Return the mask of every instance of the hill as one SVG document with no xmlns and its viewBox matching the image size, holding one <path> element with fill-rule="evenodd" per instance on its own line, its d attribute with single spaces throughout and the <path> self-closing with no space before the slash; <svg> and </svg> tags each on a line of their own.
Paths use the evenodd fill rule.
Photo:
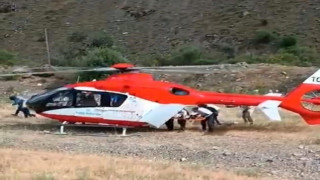
<svg viewBox="0 0 320 180">
<path fill-rule="evenodd" d="M 288 36 L 298 41 L 299 45 L 310 48 L 312 52 L 320 49 L 319 29 L 320 21 L 320 2 L 314 1 L 284 0 L 280 1 L 232 0 L 227 1 L 221 0 L 187 0 L 183 1 L 165 0 L 160 1 L 152 0 L 125 0 L 121 1 L 115 0 L 93 0 L 89 1 L 67 0 L 44 0 L 40 1 L 34 0 L 15 0 L 15 11 L 7 12 L 0 11 L 0 48 L 19 54 L 20 59 L 25 59 L 36 64 L 45 64 L 47 58 L 44 34 L 44 28 L 48 29 L 49 42 L 52 60 L 58 59 L 61 48 L 63 49 L 68 36 L 77 31 L 85 32 L 104 31 L 113 37 L 116 45 L 120 48 L 125 56 L 134 61 L 153 59 L 157 56 L 168 53 L 185 46 L 195 46 L 200 48 L 205 54 L 204 58 L 215 59 L 215 62 L 224 62 L 231 58 L 247 55 L 273 54 L 278 52 L 279 48 L 270 42 L 274 37 L 276 41 L 282 42 L 284 37 Z M 246 58 L 240 60 L 250 61 Z M 272 61 L 277 61 L 278 56 Z M 295 58 L 289 55 L 289 59 Z M 284 59 L 281 55 L 280 60 Z"/>
</svg>

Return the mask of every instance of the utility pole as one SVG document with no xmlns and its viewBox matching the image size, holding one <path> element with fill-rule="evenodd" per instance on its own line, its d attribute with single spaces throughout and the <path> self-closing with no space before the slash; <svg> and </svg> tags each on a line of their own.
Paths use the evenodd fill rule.
<svg viewBox="0 0 320 180">
<path fill-rule="evenodd" d="M 49 48 L 48 37 L 47 33 L 47 29 L 45 27 L 45 34 L 46 44 L 48 59 L 48 63 L 51 68 L 51 61 Z"/>
</svg>

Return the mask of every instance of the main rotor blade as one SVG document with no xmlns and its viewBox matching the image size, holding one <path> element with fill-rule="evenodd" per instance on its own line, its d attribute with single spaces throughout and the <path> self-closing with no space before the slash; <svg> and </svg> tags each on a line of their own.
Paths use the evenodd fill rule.
<svg viewBox="0 0 320 180">
<path fill-rule="evenodd" d="M 148 67 L 138 67 L 141 69 L 201 69 L 205 68 L 209 69 L 212 68 L 216 69 L 221 67 L 221 65 L 186 65 L 178 66 L 174 66 L 170 65 L 172 66 L 164 66 Z"/>
<path fill-rule="evenodd" d="M 0 77 L 8 77 L 12 76 L 29 75 L 37 75 L 46 74 L 63 73 L 69 73 L 86 72 L 94 72 L 92 71 L 100 72 L 117 71 L 119 70 L 112 68 L 94 68 L 96 69 L 78 70 L 65 70 L 49 71 L 33 72 L 17 73 L 12 73 L 0 74 Z"/>
<path fill-rule="evenodd" d="M 18 73 L 10 72 L 11 73 L 0 74 L 0 77 L 5 77 L 21 75 L 34 75 L 60 73 L 67 73 L 88 72 L 110 72 L 119 71 L 118 69 L 110 67 L 92 67 L 94 68 L 86 67 L 67 67 L 52 66 L 48 67 L 42 67 L 26 68 L 26 70 L 31 72 Z M 192 65 L 188 66 L 169 66 L 147 67 L 136 67 L 128 68 L 127 70 L 131 71 L 136 70 L 141 70 L 145 72 L 156 73 L 177 73 L 198 74 L 202 74 L 211 73 L 216 69 L 220 69 L 222 65 Z M 40 71 L 44 69 L 52 69 L 54 70 L 46 71 Z"/>
<path fill-rule="evenodd" d="M 194 74 L 203 74 L 212 73 L 212 71 L 202 70 L 183 70 L 171 69 L 173 70 L 167 69 L 150 69 L 146 70 L 147 69 L 143 70 L 144 72 L 155 73 L 175 73 L 175 74 L 179 73 Z"/>
</svg>

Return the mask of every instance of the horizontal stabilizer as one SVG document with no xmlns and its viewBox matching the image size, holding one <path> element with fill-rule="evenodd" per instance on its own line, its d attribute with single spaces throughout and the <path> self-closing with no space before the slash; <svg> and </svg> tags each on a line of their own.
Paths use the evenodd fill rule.
<svg viewBox="0 0 320 180">
<path fill-rule="evenodd" d="M 268 100 L 258 105 L 258 108 L 272 121 L 281 121 L 281 118 L 279 113 L 278 108 L 281 103 L 281 101 L 269 100 Z"/>
</svg>

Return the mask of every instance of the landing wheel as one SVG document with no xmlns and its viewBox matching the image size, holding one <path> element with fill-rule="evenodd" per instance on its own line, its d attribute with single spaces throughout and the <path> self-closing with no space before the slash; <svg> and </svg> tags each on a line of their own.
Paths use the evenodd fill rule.
<svg viewBox="0 0 320 180">
<path fill-rule="evenodd" d="M 169 119 L 165 124 L 166 124 L 168 130 L 170 131 L 174 130 L 174 120 L 173 119 Z"/>
</svg>

